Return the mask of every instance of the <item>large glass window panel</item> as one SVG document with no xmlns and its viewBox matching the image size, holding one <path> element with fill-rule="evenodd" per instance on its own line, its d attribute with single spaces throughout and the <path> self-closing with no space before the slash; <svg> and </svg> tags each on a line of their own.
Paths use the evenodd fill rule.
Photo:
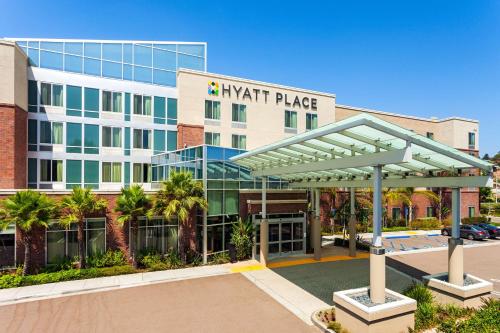
<svg viewBox="0 0 500 333">
<path fill-rule="evenodd" d="M 208 192 L 207 190 L 208 211 L 208 215 L 222 215 L 223 213 L 223 191 L 221 190 L 209 190 Z"/>
<path fill-rule="evenodd" d="M 167 151 L 172 151 L 177 149 L 177 131 L 167 131 Z"/>
<path fill-rule="evenodd" d="M 232 121 L 237 122 L 246 122 L 246 105 L 241 104 L 237 104 L 233 103 L 232 106 Z"/>
<path fill-rule="evenodd" d="M 166 138 L 165 131 L 163 130 L 154 130 L 154 141 L 153 139 L 154 145 L 154 154 L 158 154 L 164 152 L 165 150 L 165 144 Z"/>
<path fill-rule="evenodd" d="M 85 57 L 89 57 L 101 59 L 101 44 L 99 43 L 85 43 L 84 46 L 84 53 Z"/>
<path fill-rule="evenodd" d="M 47 231 L 47 264 L 56 264 L 62 262 L 66 257 L 66 231 L 60 230 L 62 231 Z"/>
<path fill-rule="evenodd" d="M 132 44 L 123 44 L 123 62 L 131 64 L 132 63 L 133 55 L 133 48 Z"/>
<path fill-rule="evenodd" d="M 79 160 L 67 160 L 66 163 L 66 180 L 67 188 L 71 188 L 75 186 L 81 186 L 81 182 L 82 162 Z"/>
<path fill-rule="evenodd" d="M 318 127 L 317 118 L 317 114 L 313 114 L 307 113 L 306 116 L 306 130 L 312 130 L 317 128 Z"/>
<path fill-rule="evenodd" d="M 140 149 L 142 149 L 142 130 L 138 129 L 134 129 L 133 132 L 133 148 Z"/>
<path fill-rule="evenodd" d="M 59 106 L 59 107 L 63 106 L 63 86 L 54 84 L 53 86 L 52 84 L 52 105 L 55 106 Z"/>
<path fill-rule="evenodd" d="M 39 51 L 38 49 L 28 48 L 28 52 L 29 62 L 30 66 L 39 66 L 40 63 L 39 58 Z"/>
<path fill-rule="evenodd" d="M 86 244 L 87 250 L 87 256 L 94 256 L 99 254 L 103 254 L 106 251 L 105 246 L 105 229 L 89 229 L 91 230 L 87 230 L 87 240 Z"/>
<path fill-rule="evenodd" d="M 52 163 L 52 181 L 57 182 L 62 182 L 63 180 L 63 161 L 61 160 L 53 160 Z"/>
<path fill-rule="evenodd" d="M 153 44 L 153 47 L 165 50 L 174 51 L 178 50 L 177 49 L 177 45 L 175 44 L 165 44 L 161 43 L 163 44 Z"/>
<path fill-rule="evenodd" d="M 198 57 L 187 55 L 182 54 L 178 54 L 178 68 L 184 68 L 198 70 L 203 71 L 204 69 L 204 59 Z"/>
<path fill-rule="evenodd" d="M 134 66 L 134 81 L 149 83 L 153 82 L 152 81 L 152 69 L 143 67 Z"/>
<path fill-rule="evenodd" d="M 163 70 L 159 70 L 155 69 L 153 72 L 153 83 L 155 84 L 167 86 L 176 86 L 176 73 L 174 72 L 167 71 Z"/>
<path fill-rule="evenodd" d="M 52 174 L 51 170 L 52 164 L 51 165 L 51 160 L 47 160 L 41 159 L 40 162 L 40 181 L 43 182 L 50 182 L 52 177 L 51 174 Z"/>
<path fill-rule="evenodd" d="M 102 91 L 102 110 L 104 111 L 108 111 L 108 112 L 112 111 L 112 92 L 108 91 Z"/>
<path fill-rule="evenodd" d="M 102 64 L 102 75 L 103 77 L 116 78 L 121 79 L 122 77 L 122 64 L 113 62 L 103 61 Z"/>
<path fill-rule="evenodd" d="M 113 112 L 120 113 L 122 112 L 122 93 L 120 92 L 113 92 Z"/>
<path fill-rule="evenodd" d="M 78 86 L 74 86 L 68 85 L 66 87 L 66 101 L 67 115 L 77 116 L 81 116 L 82 102 L 82 88 Z"/>
<path fill-rule="evenodd" d="M 179 44 L 178 47 L 178 52 L 183 53 L 204 57 L 205 54 L 204 45 L 195 45 L 183 44 Z"/>
<path fill-rule="evenodd" d="M 59 122 L 56 122 L 52 123 L 52 143 L 55 144 L 62 144 L 63 142 L 63 123 Z"/>
<path fill-rule="evenodd" d="M 31 188 L 36 188 L 37 178 L 37 159 L 35 158 L 28 158 L 28 187 Z"/>
<path fill-rule="evenodd" d="M 40 48 L 43 49 L 57 52 L 62 53 L 63 51 L 63 43 L 61 42 L 53 42 L 44 41 L 40 42 Z"/>
<path fill-rule="evenodd" d="M 31 151 L 37 151 L 38 135 L 38 125 L 37 120 L 33 119 L 28 119 L 28 150 Z"/>
<path fill-rule="evenodd" d="M 143 115 L 151 115 L 151 110 L 152 106 L 151 105 L 151 100 L 152 102 L 151 96 L 143 96 Z"/>
<path fill-rule="evenodd" d="M 86 74 L 100 76 L 101 74 L 101 61 L 99 60 L 94 59 L 84 58 L 84 73 Z"/>
<path fill-rule="evenodd" d="M 52 144 L 51 123 L 47 121 L 40 121 L 40 143 Z"/>
<path fill-rule="evenodd" d="M 112 163 L 110 162 L 102 162 L 102 182 L 111 182 L 112 176 L 111 178 L 112 168 Z"/>
<path fill-rule="evenodd" d="M 79 56 L 70 55 L 66 54 L 64 57 L 64 70 L 69 72 L 82 73 L 83 67 L 83 58 Z"/>
<path fill-rule="evenodd" d="M 32 105 L 36 107 L 38 104 L 38 91 L 37 82 L 32 80 L 29 80 L 28 83 L 28 105 Z"/>
<path fill-rule="evenodd" d="M 123 79 L 126 80 L 133 80 L 133 67 L 130 65 L 124 64 L 123 67 Z"/>
<path fill-rule="evenodd" d="M 106 60 L 110 60 L 120 62 L 122 61 L 122 44 L 116 43 L 103 43 L 102 46 L 102 58 Z"/>
<path fill-rule="evenodd" d="M 99 182 L 99 162 L 97 161 L 91 161 L 88 160 L 84 161 L 84 179 L 85 187 L 94 188 L 98 188 Z"/>
<path fill-rule="evenodd" d="M 85 117 L 98 118 L 99 116 L 99 89 L 89 88 L 84 88 L 85 111 Z"/>
<path fill-rule="evenodd" d="M 122 145 L 121 140 L 122 142 L 121 136 L 122 138 L 121 132 L 121 128 L 115 127 L 112 130 L 112 146 L 116 148 L 119 147 L 123 146 Z"/>
<path fill-rule="evenodd" d="M 149 47 L 142 46 L 138 45 L 134 45 L 134 64 L 143 66 L 152 67 L 152 49 Z"/>
<path fill-rule="evenodd" d="M 40 53 L 40 67 L 51 69 L 59 70 L 63 70 L 63 56 L 61 53 L 57 53 L 46 51 L 41 50 Z"/>
<path fill-rule="evenodd" d="M 51 105 L 52 89 L 52 88 L 51 84 L 47 83 L 41 83 L 41 102 L 40 100 L 41 105 Z"/>
<path fill-rule="evenodd" d="M 105 147 L 111 147 L 112 145 L 112 129 L 111 127 L 103 126 L 102 129 L 102 146 Z"/>
<path fill-rule="evenodd" d="M 141 115 L 142 113 L 142 95 L 134 95 L 133 100 L 134 100 L 133 105 L 133 113 L 136 114 Z"/>
<path fill-rule="evenodd" d="M 119 162 L 113 162 L 112 165 L 112 181 L 115 182 L 121 182 L 122 164 Z"/>
<path fill-rule="evenodd" d="M 142 130 L 142 145 L 143 149 L 151 149 L 151 130 Z"/>
<path fill-rule="evenodd" d="M 176 56 L 175 52 L 167 51 L 158 49 L 154 49 L 153 52 L 153 67 L 156 68 L 175 71 L 176 69 Z"/>
<path fill-rule="evenodd" d="M 65 53 L 68 53 L 76 55 L 83 55 L 83 45 L 82 43 L 74 42 L 66 42 L 65 45 Z"/>
<path fill-rule="evenodd" d="M 133 163 L 133 182 L 136 183 L 142 183 L 142 164 L 140 163 Z"/>
<path fill-rule="evenodd" d="M 98 154 L 99 152 L 99 126 L 97 125 L 85 124 L 84 127 L 85 130 L 84 145 L 85 146 L 84 153 L 89 154 Z"/>
<path fill-rule="evenodd" d="M 177 99 L 172 98 L 168 98 L 167 101 L 167 117 L 169 120 L 168 124 L 176 124 L 177 116 Z M 175 121 L 172 123 L 169 121 L 171 120 Z"/>
<path fill-rule="evenodd" d="M 224 199 L 225 205 L 224 210 L 224 214 L 238 214 L 239 212 L 239 198 L 238 191 L 225 191 L 224 195 L 225 197 L 225 201 Z"/>
<path fill-rule="evenodd" d="M 66 150 L 68 153 L 81 153 L 82 139 L 82 124 L 78 123 L 67 123 L 66 126 L 67 127 L 66 134 L 66 143 L 67 147 Z"/>
<path fill-rule="evenodd" d="M 166 113 L 166 101 L 164 97 L 160 97 L 156 96 L 154 98 L 154 117 L 155 123 L 159 123 L 163 124 L 165 123 Z"/>
</svg>

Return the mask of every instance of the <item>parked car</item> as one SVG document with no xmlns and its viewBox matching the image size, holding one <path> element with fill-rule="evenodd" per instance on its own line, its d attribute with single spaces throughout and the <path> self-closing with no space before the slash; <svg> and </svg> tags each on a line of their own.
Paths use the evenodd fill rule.
<svg viewBox="0 0 500 333">
<path fill-rule="evenodd" d="M 486 223 L 479 223 L 473 225 L 476 226 L 487 231 L 489 233 L 489 237 L 492 238 L 500 237 L 500 227 L 498 227 L 494 225 Z"/>
<path fill-rule="evenodd" d="M 470 240 L 482 240 L 489 237 L 489 233 L 485 230 L 479 227 L 472 225 L 460 225 L 460 237 L 469 239 Z M 446 227 L 441 230 L 442 235 L 444 236 L 448 236 L 452 234 L 451 227 Z"/>
</svg>

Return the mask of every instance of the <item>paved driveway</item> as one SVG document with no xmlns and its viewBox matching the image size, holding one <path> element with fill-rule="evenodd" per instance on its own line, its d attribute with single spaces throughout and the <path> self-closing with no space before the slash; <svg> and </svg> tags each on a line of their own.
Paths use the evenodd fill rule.
<svg viewBox="0 0 500 333">
<path fill-rule="evenodd" d="M 356 260 L 337 261 L 298 265 L 288 267 L 274 268 L 273 271 L 327 303 L 333 305 L 333 292 L 348 289 L 364 287 L 369 285 L 369 259 L 354 259 Z M 394 291 L 401 292 L 407 287 L 412 284 L 412 280 L 405 275 L 390 268 L 386 268 L 386 275 L 387 287 Z"/>
<path fill-rule="evenodd" d="M 0 322 L 3 332 L 225 332 L 318 332 L 315 327 L 307 325 L 240 274 L 231 274 L 220 276 L 194 279 L 102 292 L 97 292 L 22 303 L 0 307 Z"/>
</svg>

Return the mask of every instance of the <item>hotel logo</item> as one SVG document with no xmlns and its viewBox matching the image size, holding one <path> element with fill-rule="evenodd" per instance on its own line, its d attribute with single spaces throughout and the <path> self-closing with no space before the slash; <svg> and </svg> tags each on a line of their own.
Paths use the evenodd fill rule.
<svg viewBox="0 0 500 333">
<path fill-rule="evenodd" d="M 219 86 L 218 82 L 213 81 L 209 81 L 208 84 L 208 95 L 213 96 L 218 96 L 219 94 Z"/>
</svg>

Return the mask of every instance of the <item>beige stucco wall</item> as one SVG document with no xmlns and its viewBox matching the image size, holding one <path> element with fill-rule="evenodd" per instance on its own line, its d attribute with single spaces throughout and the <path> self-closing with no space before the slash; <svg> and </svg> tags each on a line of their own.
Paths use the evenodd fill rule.
<svg viewBox="0 0 500 333">
<path fill-rule="evenodd" d="M 476 133 L 476 143 L 475 150 L 478 150 L 479 144 L 479 123 L 475 121 L 455 118 L 442 120 L 438 119 L 426 119 L 415 117 L 387 113 L 365 109 L 340 105 L 336 105 L 335 110 L 335 114 L 336 122 L 356 115 L 362 113 L 367 113 L 384 120 L 414 131 L 417 133 L 425 136 L 428 131 L 434 133 L 434 140 L 459 149 L 469 149 L 468 142 L 468 133 L 472 132 Z"/>
<path fill-rule="evenodd" d="M 213 132 L 220 133 L 222 146 L 230 147 L 232 134 L 247 135 L 247 149 L 253 149 L 293 135 L 295 133 L 286 133 L 284 125 L 285 117 L 285 110 L 297 111 L 297 133 L 305 132 L 306 128 L 306 113 L 314 113 L 318 115 L 318 126 L 326 125 L 335 121 L 335 95 L 322 93 L 226 76 L 216 74 L 183 70 L 179 70 L 177 77 L 178 99 L 178 123 L 204 125 L 206 132 Z M 219 123 L 215 125 L 213 121 L 205 121 L 205 100 L 221 101 L 221 118 Z M 247 117 L 246 128 L 240 128 L 232 123 L 232 103 L 246 104 L 247 110 Z M 302 102 L 304 98 L 308 99 L 310 105 L 312 99 L 317 99 L 317 110 L 315 111 L 302 105 L 285 106 L 285 93 L 288 97 L 288 101 L 293 104 L 296 96 Z M 219 83 L 219 96 L 208 96 L 208 84 L 211 80 Z M 223 96 L 222 85 L 226 87 L 231 86 L 242 87 L 241 95 L 237 96 L 233 89 L 229 97 L 227 91 Z M 247 87 L 251 94 L 251 98 L 241 96 Z M 283 101 L 276 103 L 276 93 L 282 93 Z M 254 89 L 260 90 L 256 101 Z M 268 91 L 267 102 L 263 93 L 264 90 Z"/>
<path fill-rule="evenodd" d="M 0 40 L 0 103 L 6 104 L 17 105 L 27 111 L 27 59 L 23 52 L 12 42 Z"/>
</svg>

